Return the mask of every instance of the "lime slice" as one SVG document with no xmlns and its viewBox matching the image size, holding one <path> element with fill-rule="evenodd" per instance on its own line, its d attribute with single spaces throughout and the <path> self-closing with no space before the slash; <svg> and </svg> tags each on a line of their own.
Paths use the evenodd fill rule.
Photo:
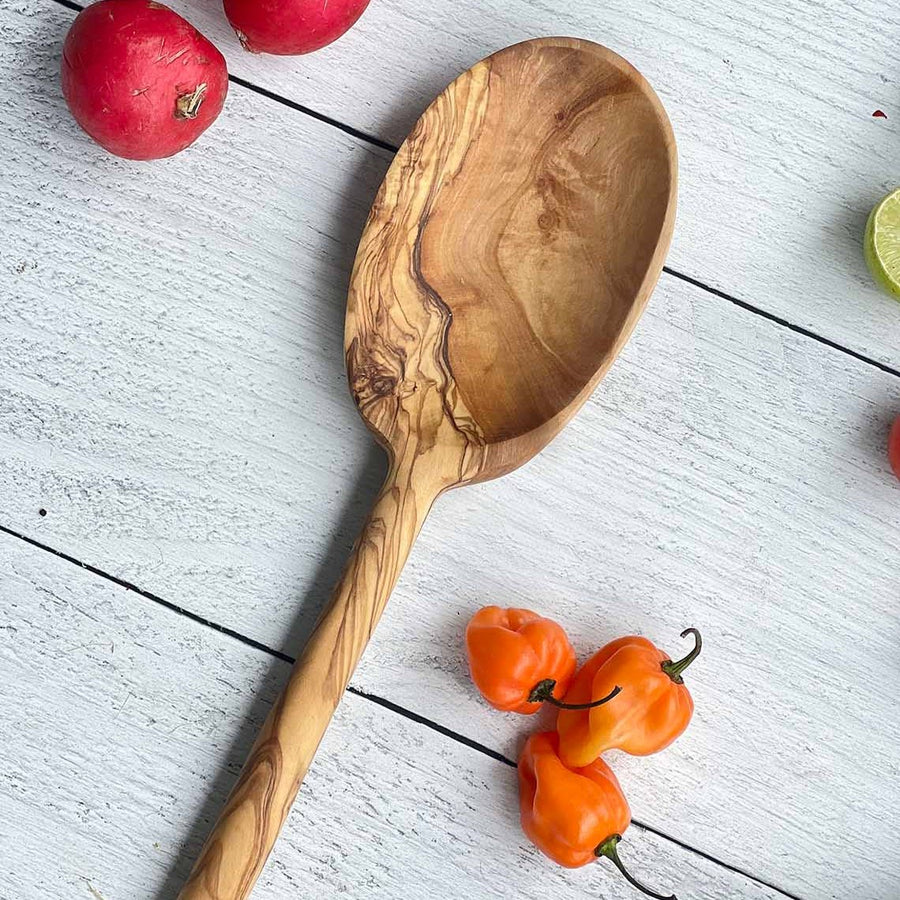
<svg viewBox="0 0 900 900">
<path fill-rule="evenodd" d="M 866 260 L 875 280 L 890 293 L 900 299 L 900 189 L 897 189 L 882 199 L 872 210 L 867 223 L 864 241 L 864 249 Z"/>
</svg>

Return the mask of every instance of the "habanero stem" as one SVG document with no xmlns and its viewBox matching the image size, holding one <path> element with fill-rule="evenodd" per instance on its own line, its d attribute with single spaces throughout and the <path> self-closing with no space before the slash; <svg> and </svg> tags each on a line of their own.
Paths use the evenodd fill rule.
<svg viewBox="0 0 900 900">
<path fill-rule="evenodd" d="M 693 635 L 695 642 L 695 646 L 687 655 L 680 660 L 676 661 L 669 660 L 662 663 L 661 668 L 671 679 L 675 683 L 680 685 L 684 683 L 681 673 L 695 660 L 700 653 L 702 648 L 702 639 L 699 630 L 692 627 L 682 632 L 680 636 L 683 638 L 689 635 Z"/>
<path fill-rule="evenodd" d="M 622 690 L 620 686 L 615 686 L 607 696 L 592 702 L 576 704 L 568 704 L 554 697 L 553 692 L 557 683 L 555 679 L 544 679 L 533 688 L 528 698 L 528 703 L 547 702 L 560 709 L 575 710 L 583 710 L 601 706 L 616 697 Z"/>
<path fill-rule="evenodd" d="M 608 838 L 595 849 L 594 853 L 598 858 L 605 857 L 613 863 L 628 883 L 646 895 L 657 900 L 677 900 L 676 895 L 663 895 L 652 891 L 640 883 L 627 871 L 618 855 L 617 845 L 622 838 L 620 834 L 614 834 Z"/>
</svg>

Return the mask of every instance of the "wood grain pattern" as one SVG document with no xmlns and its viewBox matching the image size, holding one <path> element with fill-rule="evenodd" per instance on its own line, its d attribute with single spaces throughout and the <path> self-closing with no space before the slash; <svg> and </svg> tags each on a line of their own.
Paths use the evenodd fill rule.
<svg viewBox="0 0 900 900">
<path fill-rule="evenodd" d="M 345 573 L 246 762 L 242 775 L 180 896 L 184 900 L 244 900 L 253 889 L 326 728 L 370 638 L 434 499 L 449 488 L 504 474 L 533 457 L 574 415 L 627 340 L 660 274 L 674 224 L 676 181 L 674 140 L 665 114 L 649 86 L 629 64 L 597 45 L 570 39 L 542 39 L 503 50 L 466 72 L 435 100 L 400 150 L 376 198 L 359 246 L 349 294 L 345 340 L 348 377 L 358 409 L 390 457 L 387 481 L 355 547 Z"/>
<path fill-rule="evenodd" d="M 689 733 L 658 759 L 613 761 L 639 820 L 804 898 L 896 900 L 896 735 L 900 689 L 896 662 L 898 489 L 883 456 L 888 424 L 900 411 L 897 379 L 664 275 L 645 316 L 602 387 L 557 440 L 522 472 L 445 496 L 431 515 L 352 683 L 513 756 L 523 723 L 480 706 L 466 676 L 461 636 L 467 614 L 486 601 L 554 610 L 584 654 L 616 632 L 638 630 L 664 645 L 690 621 L 713 636 L 690 683 L 699 711 Z M 58 48 L 72 13 L 54 3 L 25 1 L 0 9 L 0 121 L 15 124 L 0 131 L 0 204 L 7 223 L 0 272 L 0 522 L 266 644 L 292 654 L 309 632 L 384 475 L 347 393 L 339 337 L 353 246 L 388 163 L 388 155 L 235 85 L 223 116 L 197 149 L 152 168 L 110 159 L 82 139 L 57 94 Z M 140 660 L 158 686 L 141 705 L 129 700 L 118 721 L 135 724 L 88 752 L 96 708 L 63 723 L 52 766 L 43 753 L 58 694 L 29 693 L 29 715 L 9 731 L 31 748 L 28 764 L 3 763 L 29 793 L 0 842 L 15 849 L 15 874 L 0 868 L 3 900 L 89 895 L 78 875 L 79 860 L 91 860 L 107 900 L 153 891 L 193 808 L 215 817 L 225 794 L 205 804 L 216 759 L 225 759 L 236 710 L 248 709 L 261 681 L 180 621 L 148 634 Z M 416 770 L 421 737 L 390 724 L 368 736 L 352 696 L 353 712 L 339 718 L 381 764 L 352 769 L 352 789 L 341 778 L 350 761 L 322 754 L 305 786 L 316 800 L 299 804 L 260 884 L 282 899 L 297 882 L 325 898 L 375 878 L 372 895 L 386 898 L 455 883 L 455 868 L 436 851 L 452 835 L 469 879 L 506 856 L 490 841 L 465 839 L 482 815 L 477 767 L 447 785 L 436 808 L 458 810 L 434 832 L 427 778 L 402 784 Z M 126 699 L 131 663 L 98 654 L 81 680 L 69 616 L 65 619 L 52 669 L 95 697 L 111 671 L 121 673 L 102 711 Z M 746 203 L 746 253 L 756 252 L 755 228 L 779 203 L 781 174 L 774 171 L 762 204 Z M 822 99 L 814 126 L 825 141 L 853 110 L 843 99 L 835 111 Z M 520 866 L 519 894 L 530 896 L 557 875 Z M 753 896 L 753 887 L 723 881 L 708 890 L 710 898 Z M 838 297 L 854 297 L 852 252 L 833 256 L 847 265 Z M 180 649 L 169 681 L 153 641 Z M 802 253 L 795 269 L 773 257 L 771 279 L 801 277 Z M 712 128 L 744 128 L 703 107 L 696 112 Z M 141 613 L 109 624 L 144 638 Z M 455 773 L 459 762 L 436 741 L 437 765 Z M 595 892 L 596 882 L 562 882 L 573 897 Z M 833 88 L 857 93 L 866 66 Z M 832 37 L 852 44 L 855 11 Z M 108 772 L 99 760 L 111 742 L 121 763 Z M 690 177 L 687 191 L 715 182 L 716 165 L 706 178 Z M 693 126 L 678 123 L 681 157 Z M 294 845 L 291 821 L 311 822 Z M 229 758 L 235 772 L 253 737 Z M 459 882 L 462 897 L 479 892 L 474 880 Z M 189 706 L 182 684 L 199 684 Z M 688 53 L 676 75 L 700 62 Z M 463 33 L 451 51 L 466 55 Z M 188 868 L 199 845 L 183 850 Z"/>
<path fill-rule="evenodd" d="M 900 72 L 895 64 L 900 5 L 879 0 L 748 0 L 737 7 L 722 0 L 588 0 L 565 4 L 536 0 L 465 0 L 423 8 L 417 0 L 385 0 L 371 5 L 356 27 L 332 46 L 313 56 L 286 60 L 243 53 L 216 7 L 199 0 L 183 0 L 178 7 L 224 50 L 231 72 L 383 139 L 398 143 L 449 76 L 503 45 L 540 34 L 570 33 L 599 41 L 632 61 L 657 89 L 671 117 L 678 140 L 681 171 L 679 224 L 668 263 L 676 269 L 896 368 L 900 363 L 900 332 L 897 303 L 874 287 L 863 262 L 860 241 L 867 213 L 880 196 L 897 186 L 900 161 Z M 877 107 L 887 112 L 887 120 L 871 118 Z"/>
<path fill-rule="evenodd" d="M 0 534 L 0 594 L 5 612 L 0 628 L 0 715 L 5 727 L 0 753 L 0 899 L 15 900 L 58 898 L 122 900 L 170 900 L 206 826 L 204 815 L 222 801 L 253 735 L 289 672 L 286 664 L 166 610 L 55 557 Z M 518 830 L 515 776 L 512 769 L 362 698 L 349 694 L 339 709 L 303 789 L 308 801 L 296 806 L 253 896 L 265 900 L 303 896 L 321 899 L 422 897 L 542 900 L 549 891 L 563 900 L 620 896 L 615 874 L 598 867 L 576 873 L 555 867 L 536 852 Z M 777 900 L 778 894 L 633 825 L 628 834 L 630 859 L 650 878 L 687 887 L 696 900 L 732 897 Z"/>
<path fill-rule="evenodd" d="M 408 452 L 406 432 L 395 433 L 398 406 L 419 431 L 437 423 L 429 442 L 460 458 L 458 465 L 442 463 L 442 488 L 505 474 L 538 452 L 577 411 L 626 342 L 659 276 L 674 224 L 677 163 L 673 137 L 665 113 L 646 81 L 626 61 L 590 42 L 553 38 L 518 45 L 494 55 L 466 72 L 429 107 L 399 152 L 378 195 L 359 250 L 349 298 L 346 342 L 351 383 L 365 419 L 380 440 L 397 454 Z"/>
</svg>

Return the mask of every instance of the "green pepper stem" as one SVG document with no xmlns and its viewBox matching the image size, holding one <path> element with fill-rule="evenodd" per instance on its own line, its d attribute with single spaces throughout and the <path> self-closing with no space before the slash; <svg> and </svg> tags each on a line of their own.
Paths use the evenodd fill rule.
<svg viewBox="0 0 900 900">
<path fill-rule="evenodd" d="M 591 702 L 578 704 L 568 704 L 555 698 L 553 692 L 557 683 L 554 679 L 544 679 L 533 688 L 528 698 L 528 703 L 547 702 L 560 709 L 573 710 L 582 710 L 594 708 L 603 705 L 617 696 L 621 691 L 621 687 L 617 686 L 605 697 Z"/>
<path fill-rule="evenodd" d="M 661 664 L 662 670 L 677 684 L 684 684 L 681 674 L 697 657 L 700 653 L 702 648 L 702 639 L 699 630 L 693 627 L 687 629 L 680 634 L 682 638 L 692 634 L 695 641 L 695 646 L 687 655 L 680 660 L 676 661 L 668 660 Z"/>
<path fill-rule="evenodd" d="M 621 839 L 621 835 L 615 834 L 608 838 L 595 849 L 595 854 L 598 858 L 602 856 L 610 860 L 616 867 L 629 884 L 646 895 L 657 900 L 677 900 L 676 895 L 663 895 L 652 891 L 633 878 L 626 869 L 618 856 L 617 845 Z"/>
</svg>

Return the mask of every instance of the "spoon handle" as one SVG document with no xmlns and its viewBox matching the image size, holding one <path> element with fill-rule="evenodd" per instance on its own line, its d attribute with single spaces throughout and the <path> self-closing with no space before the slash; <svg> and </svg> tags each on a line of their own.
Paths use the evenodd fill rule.
<svg viewBox="0 0 900 900">
<path fill-rule="evenodd" d="M 342 578 L 291 674 L 287 686 L 272 709 L 245 764 L 240 777 L 178 900 L 243 900 L 249 896 L 271 850 L 324 733 L 362 653 L 378 621 L 436 494 L 418 489 L 409 470 L 393 466 L 354 547 Z"/>
</svg>

